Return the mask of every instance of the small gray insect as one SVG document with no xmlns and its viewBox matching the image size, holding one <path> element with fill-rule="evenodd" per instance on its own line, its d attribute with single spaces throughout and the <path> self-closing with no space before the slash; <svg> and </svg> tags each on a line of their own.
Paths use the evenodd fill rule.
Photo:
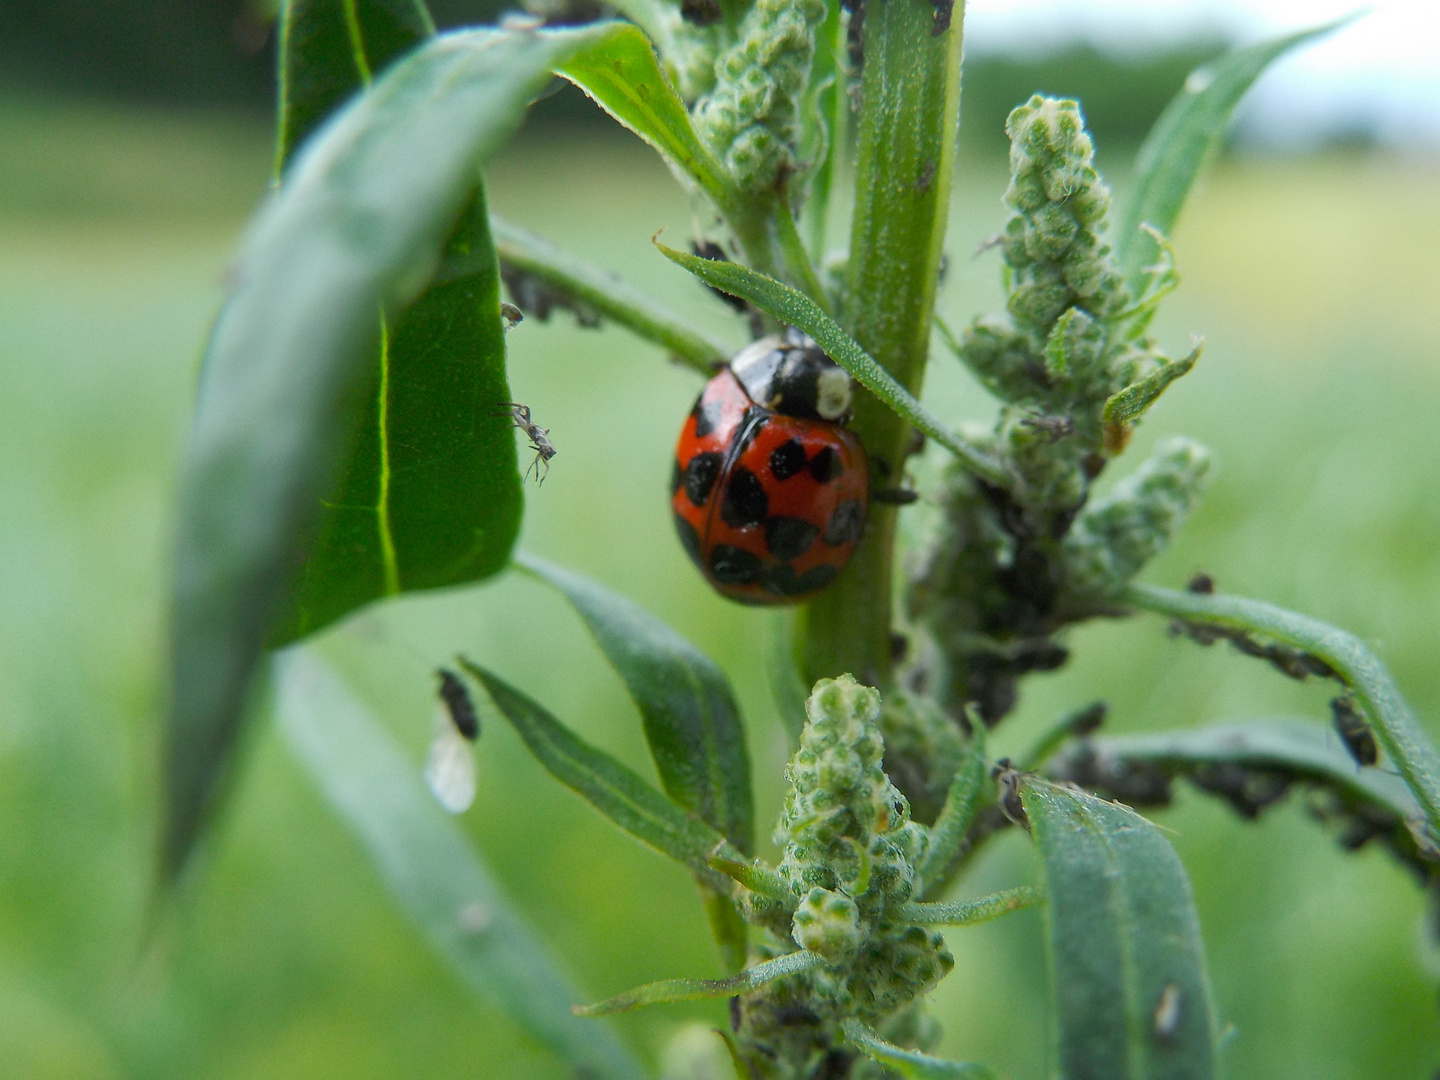
<svg viewBox="0 0 1440 1080">
<path fill-rule="evenodd" d="M 542 485 L 549 468 L 549 462 L 558 453 L 548 437 L 549 429 L 540 428 L 532 419 L 529 407 L 518 403 L 501 403 L 502 415 L 508 416 L 516 428 L 523 430 L 530 442 L 530 448 L 535 451 L 535 457 L 524 474 L 527 479 L 533 470 L 538 486 Z"/>
</svg>

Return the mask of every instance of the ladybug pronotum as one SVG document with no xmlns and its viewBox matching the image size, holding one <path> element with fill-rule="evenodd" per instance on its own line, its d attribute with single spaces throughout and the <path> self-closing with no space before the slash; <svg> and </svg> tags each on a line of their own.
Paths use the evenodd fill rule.
<svg viewBox="0 0 1440 1080">
<path fill-rule="evenodd" d="M 685 422 L 678 441 L 672 484 L 672 507 L 681 542 L 707 579 L 724 596 L 750 604 L 794 603 L 807 599 L 831 583 L 850 557 L 864 527 L 870 480 L 865 452 L 858 438 L 842 425 L 851 407 L 851 378 L 803 333 L 791 327 L 782 334 L 758 340 L 740 352 L 706 384 Z"/>
</svg>

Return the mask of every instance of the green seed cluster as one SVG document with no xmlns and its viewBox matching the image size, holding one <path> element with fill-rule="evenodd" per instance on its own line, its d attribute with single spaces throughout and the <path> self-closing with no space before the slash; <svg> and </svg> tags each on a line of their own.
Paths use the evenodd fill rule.
<svg viewBox="0 0 1440 1080">
<path fill-rule="evenodd" d="M 1202 493 L 1212 463 L 1207 449 L 1192 440 L 1180 437 L 1165 440 L 1136 472 L 1119 483 L 1108 496 L 1089 505 L 1065 540 L 1064 554 L 1071 585 L 1077 592 L 1107 597 L 1117 595 L 1143 566 L 1163 549 L 1179 529 Z"/>
<path fill-rule="evenodd" d="M 743 189 L 757 191 L 773 186 L 785 168 L 794 165 L 798 103 L 807 83 L 814 55 L 815 29 L 827 14 L 824 0 L 758 0 L 741 21 L 738 41 L 716 58 L 714 89 L 696 105 L 694 116 L 697 131 Z"/>
<path fill-rule="evenodd" d="M 954 964 L 940 935 L 895 921 L 896 908 L 913 897 L 917 865 L 928 845 L 928 830 L 910 819 L 908 803 L 883 771 L 884 743 L 876 722 L 881 712 L 881 696 L 848 676 L 819 682 L 807 703 L 807 720 L 800 747 L 786 771 L 791 785 L 776 833 L 786 852 L 779 869 L 798 901 L 790 930 L 795 943 L 830 958 L 834 963 L 806 975 L 816 1005 L 828 1016 L 862 1015 L 871 1019 L 888 1015 L 935 985 Z"/>
</svg>

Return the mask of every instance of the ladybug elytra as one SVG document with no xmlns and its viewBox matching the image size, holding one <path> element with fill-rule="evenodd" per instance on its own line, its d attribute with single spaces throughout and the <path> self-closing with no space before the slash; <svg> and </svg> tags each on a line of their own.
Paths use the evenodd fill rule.
<svg viewBox="0 0 1440 1080">
<path fill-rule="evenodd" d="M 831 583 L 850 557 L 863 529 L 869 495 L 868 463 L 860 440 L 843 426 L 853 396 L 849 375 L 802 332 L 790 327 L 783 334 L 760 339 L 740 352 L 706 384 L 686 420 L 678 440 L 672 485 L 672 509 L 681 541 L 706 578 L 724 596 L 751 604 L 794 603 L 808 598 Z"/>
</svg>

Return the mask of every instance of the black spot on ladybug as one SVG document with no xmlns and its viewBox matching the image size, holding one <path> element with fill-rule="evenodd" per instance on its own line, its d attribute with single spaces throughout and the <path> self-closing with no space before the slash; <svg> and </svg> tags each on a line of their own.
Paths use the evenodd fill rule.
<svg viewBox="0 0 1440 1080">
<path fill-rule="evenodd" d="M 703 395 L 697 401 L 691 415 L 695 418 L 695 429 L 694 434 L 696 438 L 702 438 L 712 433 L 720 418 L 721 406 L 720 402 L 712 400 L 707 402 Z"/>
<path fill-rule="evenodd" d="M 784 596 L 799 596 L 822 589 L 833 581 L 838 572 L 835 567 L 828 565 L 817 566 L 797 576 L 789 563 L 782 563 L 771 568 L 765 579 L 764 585 L 770 592 Z"/>
<path fill-rule="evenodd" d="M 804 519 L 784 516 L 775 516 L 768 519 L 765 524 L 766 547 L 775 558 L 785 561 L 797 558 L 810 548 L 820 531 L 818 527 Z"/>
<path fill-rule="evenodd" d="M 685 467 L 683 482 L 687 497 L 695 507 L 703 506 L 708 499 L 718 476 L 723 462 L 722 456 L 715 452 L 704 452 L 694 456 Z"/>
<path fill-rule="evenodd" d="M 751 552 L 730 545 L 718 544 L 712 550 L 710 560 L 710 570 L 717 582 L 723 585 L 737 586 L 754 584 L 761 577 L 762 563 L 760 558 Z"/>
<path fill-rule="evenodd" d="M 819 483 L 826 483 L 839 476 L 843 471 L 843 465 L 839 455 L 831 446 L 826 446 L 817 453 L 809 462 L 809 471 L 812 477 Z"/>
<path fill-rule="evenodd" d="M 697 530 L 688 520 L 679 514 L 674 514 L 674 521 L 679 538 L 688 555 L 697 564 L 701 563 L 700 539 Z"/>
<path fill-rule="evenodd" d="M 768 499 L 762 482 L 752 471 L 737 465 L 729 475 L 720 509 L 722 520 L 728 525 L 737 529 L 764 523 L 768 515 Z"/>
<path fill-rule="evenodd" d="M 863 524 L 864 512 L 860 501 L 852 499 L 843 502 L 836 508 L 825 528 L 824 539 L 828 545 L 838 546 L 859 540 Z"/>
<path fill-rule="evenodd" d="M 791 439 L 772 450 L 769 459 L 769 468 L 775 479 L 781 481 L 788 479 L 802 471 L 806 465 L 806 454 L 802 443 L 796 439 Z"/>
</svg>

